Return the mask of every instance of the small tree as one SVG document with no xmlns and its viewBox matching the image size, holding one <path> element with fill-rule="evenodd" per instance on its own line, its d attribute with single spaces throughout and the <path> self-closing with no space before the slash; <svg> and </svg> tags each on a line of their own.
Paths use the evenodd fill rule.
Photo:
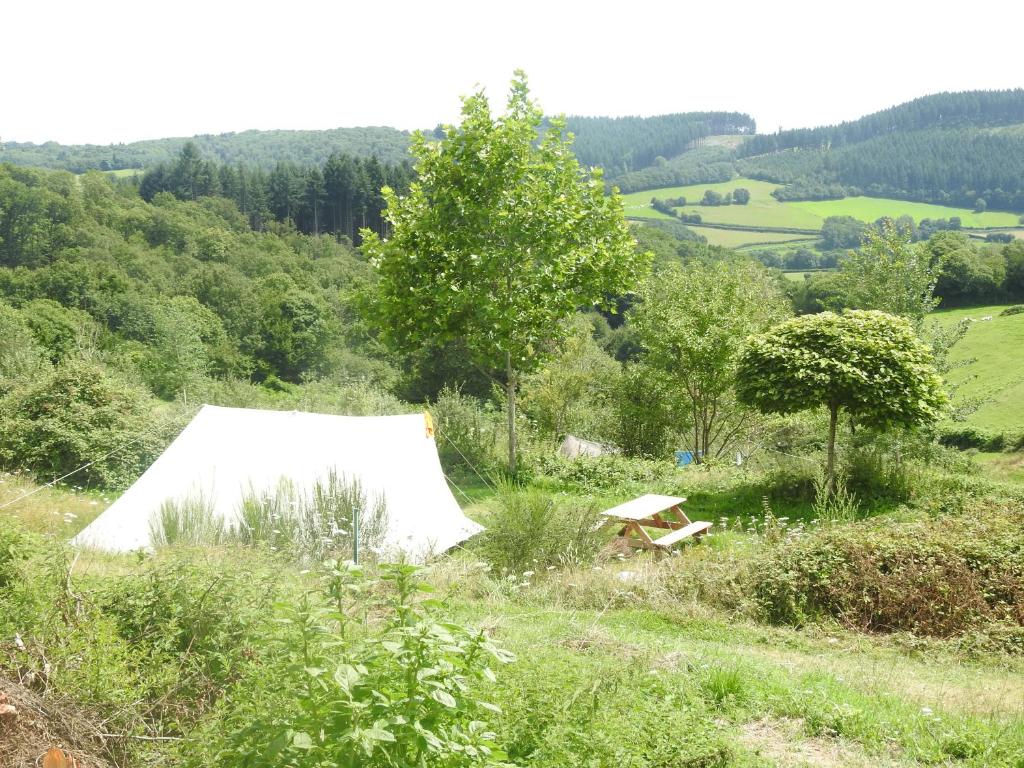
<svg viewBox="0 0 1024 768">
<path fill-rule="evenodd" d="M 901 230 L 890 221 L 882 221 L 878 228 L 866 228 L 863 246 L 857 251 L 850 251 L 840 264 L 841 299 L 846 305 L 856 309 L 877 310 L 908 318 L 919 330 L 923 320 L 940 302 L 934 295 L 941 268 L 941 259 L 934 258 L 924 245 L 911 243 L 909 234 Z"/>
<path fill-rule="evenodd" d="M 507 406 L 509 471 L 516 468 L 516 397 L 521 375 L 537 368 L 546 349 L 565 332 L 562 322 L 582 306 L 604 305 L 609 296 L 629 291 L 650 256 L 636 252 L 617 193 L 606 195 L 600 170 L 584 173 L 571 150 L 571 137 L 564 136 L 564 120 L 553 119 L 542 133 L 543 111 L 530 99 L 524 73 L 516 72 L 505 115 L 494 119 L 483 91 L 463 99 L 462 125 L 445 127 L 445 138 L 435 143 L 416 133 L 412 145 L 418 177 L 404 198 L 385 187 L 386 216 L 393 226 L 392 238 L 384 240 L 364 229 L 364 248 L 380 275 L 376 308 L 385 341 L 396 348 L 416 348 L 429 341 L 461 340 L 480 367 L 503 375 Z"/>
<path fill-rule="evenodd" d="M 740 400 L 764 412 L 785 414 L 822 406 L 828 408 L 830 419 L 826 468 L 826 486 L 830 495 L 835 489 L 835 440 L 840 411 L 844 411 L 861 423 L 883 429 L 897 425 L 912 427 L 936 422 L 948 402 L 928 348 L 917 339 L 908 320 L 877 311 L 852 311 L 839 315 L 830 312 L 793 318 L 765 334 L 748 339 L 739 359 L 737 374 L 737 393 Z"/>
<path fill-rule="evenodd" d="M 628 319 L 644 349 L 643 361 L 655 375 L 663 380 L 673 399 L 682 405 L 677 410 L 687 415 L 692 437 L 692 448 L 698 459 L 720 455 L 731 445 L 744 429 L 749 411 L 736 405 L 734 386 L 737 359 L 744 340 L 750 334 L 764 331 L 791 313 L 777 285 L 762 266 L 748 261 L 707 263 L 694 262 L 685 267 L 674 266 L 660 271 L 648 281 L 641 293 L 641 300 Z"/>
</svg>

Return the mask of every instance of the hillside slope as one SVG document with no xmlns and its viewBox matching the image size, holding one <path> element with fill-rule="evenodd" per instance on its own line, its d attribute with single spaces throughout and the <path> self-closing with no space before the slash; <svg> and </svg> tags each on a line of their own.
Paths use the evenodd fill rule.
<svg viewBox="0 0 1024 768">
<path fill-rule="evenodd" d="M 341 153 L 361 158 L 374 156 L 384 163 L 397 164 L 408 159 L 409 133 L 388 127 L 355 127 L 324 130 L 253 130 L 215 135 L 201 135 L 189 138 L 166 138 L 113 145 L 63 145 L 52 141 L 41 144 L 9 142 L 0 144 L 0 161 L 19 165 L 60 169 L 80 173 L 90 170 L 114 170 L 146 167 L 172 160 L 189 141 L 193 142 L 204 156 L 229 164 L 241 164 L 270 170 L 278 161 L 292 162 L 301 166 L 322 165 L 332 153 Z"/>
</svg>

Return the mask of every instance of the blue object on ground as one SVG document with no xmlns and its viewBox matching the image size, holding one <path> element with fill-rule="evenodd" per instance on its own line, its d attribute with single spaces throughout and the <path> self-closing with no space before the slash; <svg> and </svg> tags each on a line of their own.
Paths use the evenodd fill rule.
<svg viewBox="0 0 1024 768">
<path fill-rule="evenodd" d="M 682 467 L 691 464 L 694 458 L 692 451 L 675 451 L 674 454 L 677 467 Z"/>
</svg>

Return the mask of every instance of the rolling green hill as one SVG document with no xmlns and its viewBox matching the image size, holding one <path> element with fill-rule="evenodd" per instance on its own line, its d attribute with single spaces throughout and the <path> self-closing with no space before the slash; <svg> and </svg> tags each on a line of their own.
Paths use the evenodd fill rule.
<svg viewBox="0 0 1024 768">
<path fill-rule="evenodd" d="M 968 424 L 993 432 L 1018 431 L 1024 430 L 1024 358 L 1019 354 L 1024 347 L 1024 313 L 1007 316 L 999 315 L 1006 305 L 997 305 L 962 309 L 940 310 L 933 315 L 942 325 L 949 325 L 964 319 L 974 319 L 965 337 L 951 352 L 951 360 L 956 363 L 967 363 L 949 373 L 948 380 L 955 385 L 958 398 L 981 398 L 980 406 L 966 418 Z"/>
<path fill-rule="evenodd" d="M 742 247 L 757 243 L 777 243 L 803 240 L 809 242 L 814 240 L 825 219 L 834 216 L 848 216 L 870 223 L 882 217 L 896 218 L 907 215 L 919 223 L 922 219 L 945 219 L 959 216 L 964 227 L 987 228 L 1002 227 L 1012 232 L 1020 217 L 1012 213 L 992 211 L 978 213 L 968 209 L 887 198 L 860 196 L 838 200 L 782 202 L 771 193 L 780 188 L 779 184 L 747 178 L 739 178 L 726 182 L 668 187 L 631 193 L 623 196 L 626 215 L 639 220 L 671 220 L 670 216 L 651 207 L 651 198 L 667 199 L 685 197 L 689 205 L 674 210 L 686 215 L 700 214 L 702 223 L 691 227 L 713 244 L 729 247 Z M 696 205 L 708 189 L 723 194 L 739 188 L 748 189 L 751 200 L 745 205 L 711 206 Z M 728 228 L 724 229 L 704 225 L 717 225 Z M 782 230 L 804 230 L 790 233 Z"/>
</svg>

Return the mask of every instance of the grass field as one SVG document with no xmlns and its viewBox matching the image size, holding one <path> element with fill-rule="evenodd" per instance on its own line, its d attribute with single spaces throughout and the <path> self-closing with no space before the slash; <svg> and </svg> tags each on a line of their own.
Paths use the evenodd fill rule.
<svg viewBox="0 0 1024 768">
<path fill-rule="evenodd" d="M 1024 454 L 1017 452 L 978 452 L 974 458 L 987 476 L 1000 481 L 1024 484 Z"/>
<path fill-rule="evenodd" d="M 121 169 L 105 172 L 109 175 L 116 178 L 130 178 L 136 175 L 140 175 L 143 173 L 143 169 L 139 168 L 132 168 L 130 169 Z"/>
<path fill-rule="evenodd" d="M 1019 224 L 1019 215 L 1014 213 L 991 211 L 976 213 L 968 209 L 881 198 L 863 197 L 849 197 L 841 200 L 813 201 L 802 201 L 789 203 L 785 205 L 795 207 L 824 219 L 831 216 L 851 216 L 866 222 L 872 222 L 883 216 L 911 215 L 917 222 L 926 217 L 932 219 L 959 216 L 964 227 L 1012 227 Z"/>
<path fill-rule="evenodd" d="M 993 211 L 979 214 L 967 209 L 881 198 L 857 197 L 828 201 L 779 202 L 770 193 L 780 185 L 751 179 L 741 178 L 727 182 L 655 189 L 623 195 L 626 216 L 640 218 L 671 218 L 649 207 L 651 198 L 676 198 L 682 196 L 693 202 L 700 200 L 708 189 L 724 194 L 740 187 L 750 190 L 751 198 L 747 205 L 713 206 L 690 205 L 678 210 L 687 214 L 700 214 L 704 222 L 768 228 L 791 228 L 819 230 L 826 217 L 847 215 L 870 223 L 883 216 L 897 217 L 910 214 L 917 222 L 924 218 L 945 218 L 959 216 L 966 227 L 997 227 L 1012 228 L 1019 225 L 1019 214 Z"/>
<path fill-rule="evenodd" d="M 805 276 L 809 273 L 816 274 L 822 272 L 827 272 L 833 270 L 826 270 L 823 269 L 819 270 L 807 270 L 787 271 L 783 272 L 783 275 L 786 280 L 793 282 L 801 283 L 805 281 Z"/>
<path fill-rule="evenodd" d="M 936 312 L 934 316 L 941 324 L 949 325 L 963 319 L 977 319 L 970 326 L 966 336 L 951 352 L 951 359 L 965 365 L 950 372 L 947 379 L 957 387 L 957 398 L 979 398 L 983 400 L 977 409 L 967 417 L 967 422 L 978 427 L 999 431 L 1024 429 L 1024 357 L 1019 353 L 1024 347 L 1024 314 L 1002 317 L 998 314 L 1006 306 L 987 306 L 964 309 L 956 309 Z M 981 322 L 980 318 L 989 316 L 993 319 Z"/>
<path fill-rule="evenodd" d="M 772 183 L 742 178 L 727 182 L 666 188 L 633 193 L 623 196 L 626 216 L 653 218 L 671 218 L 650 208 L 651 197 L 668 198 L 686 197 L 688 201 L 699 201 L 707 189 L 721 193 L 730 192 L 739 187 L 747 189 L 752 196 L 748 205 L 718 206 L 707 206 L 691 205 L 679 210 L 688 214 L 698 214 L 707 222 L 757 227 L 796 228 L 812 230 L 820 229 L 822 220 L 820 216 L 793 208 L 776 200 L 770 193 L 779 186 Z"/>
<path fill-rule="evenodd" d="M 785 244 L 794 247 L 811 244 L 818 239 L 814 236 L 801 236 L 788 233 L 750 231 L 740 230 L 726 230 L 694 225 L 689 225 L 694 232 L 705 237 L 710 244 L 731 248 L 739 248 L 756 244 Z"/>
<path fill-rule="evenodd" d="M 516 658 L 495 668 L 497 680 L 480 690 L 502 707 L 488 718 L 515 764 L 530 768 L 621 765 L 625 768 L 689 767 L 694 768 L 879 768 L 947 766 L 1016 768 L 1024 740 L 1024 661 L 1014 656 L 961 651 L 959 641 L 859 633 L 832 623 L 813 623 L 801 628 L 762 624 L 718 608 L 687 586 L 694 572 L 723 561 L 738 564 L 768 547 L 766 538 L 717 528 L 709 538 L 668 558 L 646 555 L 504 575 L 489 573 L 474 550 L 439 559 L 426 575 L 436 598 L 447 606 L 442 619 L 482 630 Z M 311 590 L 308 564 L 291 564 L 262 550 L 212 549 L 181 552 L 190 557 L 190 569 L 151 570 L 168 552 L 149 558 L 84 553 L 75 562 L 67 590 L 91 600 L 101 584 L 112 591 L 121 577 L 150 602 L 137 609 L 145 617 L 167 606 L 191 616 L 174 601 L 187 599 L 189 592 L 159 591 L 141 574 L 159 572 L 176 587 L 209 573 L 233 583 L 254 564 L 274 569 L 278 606 Z M 695 514 L 713 520 L 712 508 L 757 509 L 759 494 L 737 494 L 737 485 L 702 471 L 676 473 L 689 487 Z M 32 506 L 12 513 L 32 529 L 65 538 L 73 531 L 52 531 L 47 512 L 92 507 L 92 495 L 44 491 Z M 486 524 L 498 513 L 492 491 L 473 485 L 468 513 Z M 87 674 L 68 664 L 55 666 L 55 680 L 82 686 Z M 168 738 L 157 730 L 150 736 L 160 748 L 197 736 L 187 728 Z M 150 761 L 119 764 L 176 765 L 173 753 L 159 753 Z M 97 678 L 107 686 L 115 679 L 108 670 L 121 660 L 115 657 Z M 191 647 L 180 657 L 202 673 Z M 34 487 L 24 479 L 15 479 L 20 493 Z M 235 649 L 216 648 L 218 660 Z M 228 616 L 239 606 L 225 603 Z"/>
</svg>

